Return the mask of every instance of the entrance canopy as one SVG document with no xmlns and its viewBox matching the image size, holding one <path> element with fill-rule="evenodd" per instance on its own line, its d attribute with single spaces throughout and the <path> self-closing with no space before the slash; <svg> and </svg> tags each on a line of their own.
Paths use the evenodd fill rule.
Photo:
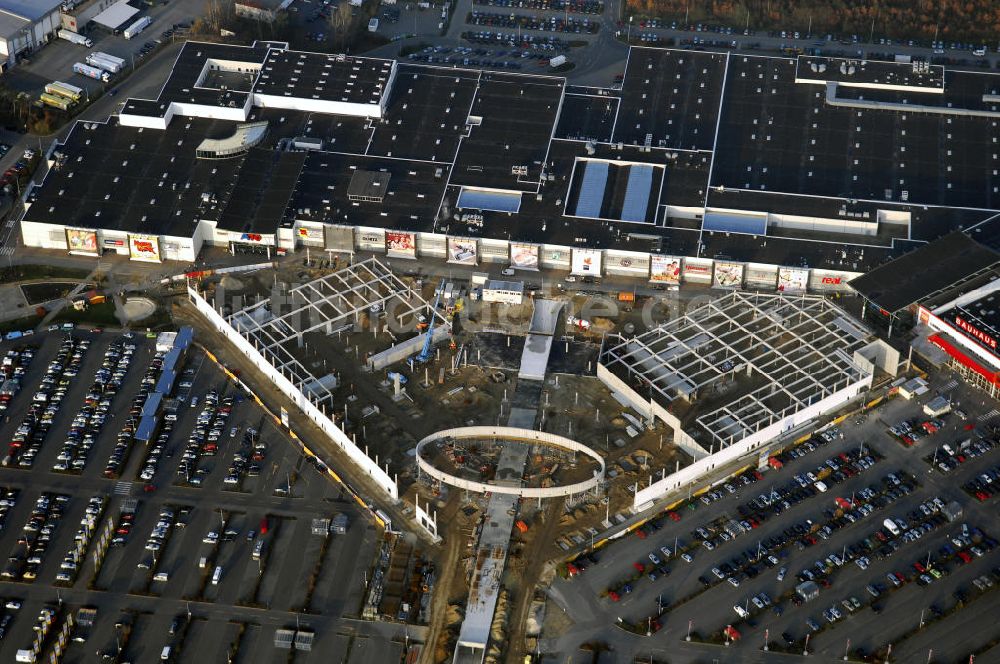
<svg viewBox="0 0 1000 664">
<path fill-rule="evenodd" d="M 131 6 L 124 0 L 116 3 L 96 16 L 93 20 L 97 23 L 111 30 L 117 29 L 140 11 Z"/>
</svg>

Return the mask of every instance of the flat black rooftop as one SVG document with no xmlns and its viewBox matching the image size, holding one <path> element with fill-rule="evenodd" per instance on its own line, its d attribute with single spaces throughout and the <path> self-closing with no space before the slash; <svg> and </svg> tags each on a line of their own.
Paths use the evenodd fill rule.
<svg viewBox="0 0 1000 664">
<path fill-rule="evenodd" d="M 952 287 L 984 271 L 1000 266 L 1000 254 L 972 239 L 964 232 L 956 231 L 906 254 L 851 281 L 850 286 L 869 301 L 890 313 L 894 313 Z"/>
<path fill-rule="evenodd" d="M 288 50 L 272 49 L 267 55 L 254 88 L 256 93 L 281 97 L 291 97 L 313 100 L 339 102 L 355 104 L 378 104 L 388 85 L 394 62 L 389 60 Z"/>
<path fill-rule="evenodd" d="M 153 117 L 163 117 L 170 102 L 176 102 L 223 107 L 244 107 L 247 101 L 249 86 L 240 90 L 218 87 L 199 87 L 199 83 L 208 61 L 233 62 L 245 63 L 251 69 L 259 68 L 266 58 L 268 49 L 262 46 L 251 47 L 199 42 L 185 42 L 163 87 L 155 100 L 139 99 L 127 99 L 122 112 Z M 249 73 L 251 83 L 253 74 Z"/>
<path fill-rule="evenodd" d="M 734 55 L 729 60 L 725 99 L 719 130 L 711 184 L 728 188 L 841 198 L 991 210 L 1000 207 L 1000 150 L 983 149 L 984 137 L 997 135 L 996 118 L 955 116 L 937 113 L 833 107 L 826 104 L 825 87 L 795 82 L 796 59 Z M 849 88 L 838 89 L 838 95 L 884 100 L 958 107 L 974 102 L 980 107 L 986 88 L 997 84 L 992 76 L 979 74 L 972 79 L 965 75 L 949 77 L 945 94 L 918 93 Z"/>
<path fill-rule="evenodd" d="M 62 166 L 52 168 L 46 176 L 25 216 L 26 220 L 62 225 L 188 237 L 193 236 L 199 219 L 217 220 L 229 199 L 242 164 L 243 158 L 205 160 L 195 158 L 196 148 L 205 137 L 223 138 L 232 134 L 233 123 L 183 117 L 163 131 L 120 126 L 116 123 L 75 123 L 64 145 L 57 150 L 67 157 Z M 202 194 L 208 194 L 209 201 L 202 201 Z"/>
<path fill-rule="evenodd" d="M 452 184 L 533 192 L 537 187 L 558 114 L 565 84 L 564 78 L 513 75 L 482 72 L 470 113 L 471 128 L 468 137 L 462 139 L 452 177 Z M 523 173 L 514 173 L 520 166 L 525 169 Z"/>
<path fill-rule="evenodd" d="M 398 65 L 396 78 L 393 84 L 383 118 L 376 125 L 367 154 L 452 163 L 454 159 L 476 91 L 479 73 L 466 70 L 453 70 L 415 65 Z"/>
<path fill-rule="evenodd" d="M 428 230 L 435 217 L 445 185 L 446 172 L 438 174 L 439 167 L 432 163 L 324 152 L 310 152 L 306 157 L 290 200 L 285 223 L 296 219 L 347 225 L 378 227 L 405 230 Z M 388 179 L 388 187 L 381 202 L 362 202 L 349 200 L 348 193 L 355 172 L 359 170 L 384 174 Z"/>
<path fill-rule="evenodd" d="M 649 139 L 651 146 L 675 149 L 695 149 L 710 150 L 714 145 L 716 124 L 726 65 L 726 54 L 640 47 L 631 47 L 621 93 L 621 105 L 612 140 L 634 145 L 642 145 Z"/>
</svg>

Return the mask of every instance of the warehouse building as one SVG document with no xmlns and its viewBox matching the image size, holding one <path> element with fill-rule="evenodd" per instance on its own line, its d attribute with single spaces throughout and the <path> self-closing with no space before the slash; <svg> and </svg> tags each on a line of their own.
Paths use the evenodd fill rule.
<svg viewBox="0 0 1000 664">
<path fill-rule="evenodd" d="M 185 238 L 183 257 L 207 243 L 235 251 L 290 252 L 305 248 L 333 253 L 375 252 L 398 258 L 429 258 L 467 265 L 506 265 L 518 270 L 556 269 L 586 278 L 628 276 L 668 290 L 684 282 L 727 288 L 789 293 L 846 291 L 849 280 L 959 228 L 971 233 L 1000 209 L 1000 156 L 975 146 L 999 140 L 1000 82 L 989 75 L 911 64 L 804 57 L 773 57 L 632 47 L 621 90 L 578 90 L 559 77 L 441 68 L 379 59 L 292 51 L 285 44 L 261 43 L 248 47 L 188 42 L 156 99 L 130 99 L 102 128 L 119 147 L 155 141 L 146 132 L 184 141 L 173 163 L 202 164 L 192 181 L 150 171 L 153 185 L 201 192 L 195 209 L 185 193 L 171 215 L 187 220 L 163 238 Z M 59 247 L 66 225 L 108 233 L 110 240 L 141 231 L 141 218 L 163 213 L 131 209 L 141 202 L 103 187 L 108 209 L 54 214 L 73 190 L 55 173 L 32 192 L 24 240 L 32 246 Z M 71 161 L 102 161 L 106 178 L 129 176 L 110 166 L 125 161 L 80 153 L 107 154 L 105 143 L 79 141 L 80 125 L 57 151 Z"/>
<path fill-rule="evenodd" d="M 27 55 L 44 45 L 54 37 L 61 24 L 60 14 L 61 0 L 1 0 L 0 5 L 0 71 L 4 71 L 15 64 L 19 58 Z"/>
</svg>

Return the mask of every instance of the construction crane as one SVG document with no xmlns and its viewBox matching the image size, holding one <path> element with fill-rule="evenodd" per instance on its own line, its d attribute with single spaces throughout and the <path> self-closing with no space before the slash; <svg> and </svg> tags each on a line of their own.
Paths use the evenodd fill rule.
<svg viewBox="0 0 1000 664">
<path fill-rule="evenodd" d="M 437 290 L 433 307 L 430 313 L 430 318 L 422 351 L 417 357 L 417 361 L 424 364 L 430 360 L 433 343 L 433 333 L 435 325 L 436 314 L 439 304 L 441 295 L 444 291 L 445 285 L 445 279 L 442 279 Z"/>
</svg>

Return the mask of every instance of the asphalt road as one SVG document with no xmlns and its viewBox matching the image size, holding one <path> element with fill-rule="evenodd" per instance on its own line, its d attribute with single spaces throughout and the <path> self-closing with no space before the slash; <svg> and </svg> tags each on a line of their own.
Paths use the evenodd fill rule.
<svg viewBox="0 0 1000 664">
<path fill-rule="evenodd" d="M 889 438 L 885 426 L 919 414 L 919 408 L 933 393 L 916 403 L 898 399 L 870 415 L 863 424 L 844 423 L 845 439 L 820 448 L 776 471 L 766 473 L 763 481 L 693 512 L 684 509 L 681 524 L 670 523 L 644 541 L 632 535 L 602 550 L 600 562 L 572 581 L 556 581 L 550 592 L 549 612 L 565 611 L 574 625 L 562 633 L 547 634 L 541 649 L 553 654 L 548 661 L 568 662 L 581 642 L 599 640 L 613 645 L 617 662 L 666 651 L 671 663 L 709 661 L 715 656 L 726 662 L 786 662 L 788 655 L 760 652 L 766 628 L 775 641 L 784 630 L 801 640 L 808 630 L 805 621 L 809 616 L 824 624 L 822 610 L 852 595 L 867 603 L 871 600 L 863 586 L 884 579 L 888 571 L 912 572 L 909 564 L 938 549 L 959 527 L 948 524 L 914 543 L 904 545 L 899 552 L 863 571 L 852 563 L 840 568 L 831 589 L 822 589 L 820 599 L 796 609 L 789 604 L 780 618 L 767 611 L 758 618 L 755 628 L 740 624 L 743 639 L 720 655 L 721 647 L 683 642 L 690 619 L 696 632 L 714 632 L 739 621 L 732 607 L 762 590 L 775 598 L 796 584 L 795 574 L 818 559 L 840 551 L 877 528 L 885 516 L 901 516 L 934 495 L 964 504 L 964 521 L 997 536 L 995 508 L 974 501 L 957 487 L 981 468 L 997 464 L 996 450 L 966 463 L 948 476 L 927 472 L 929 466 L 920 459 L 937 445 L 967 436 L 958 417 L 952 416 L 946 429 L 908 449 Z M 673 549 L 675 537 L 692 544 L 691 530 L 724 514 L 735 515 L 735 506 L 806 471 L 847 447 L 855 447 L 862 441 L 876 448 L 886 459 L 828 492 L 817 494 L 751 532 L 710 552 L 699 546 L 692 564 L 675 560 L 669 577 L 652 582 L 644 578 L 635 584 L 635 590 L 617 603 L 597 597 L 602 590 L 630 575 L 632 563 L 665 545 Z M 784 582 L 777 582 L 774 569 L 764 569 L 761 575 L 734 588 L 726 583 L 716 585 L 666 615 L 663 629 L 650 638 L 638 637 L 613 626 L 619 616 L 634 622 L 655 612 L 659 598 L 664 606 L 701 588 L 696 576 L 712 577 L 710 569 L 805 517 L 824 522 L 822 510 L 831 506 L 834 495 L 847 495 L 900 469 L 916 476 L 921 485 L 913 494 L 800 552 L 790 547 L 790 557 L 779 562 L 789 569 Z M 947 608 L 953 604 L 952 592 L 1000 563 L 1000 552 L 993 551 L 924 588 L 912 582 L 881 601 L 886 607 L 876 620 L 866 607 L 811 639 L 812 661 L 837 661 L 843 654 L 847 642 L 871 650 L 919 623 L 921 611 L 934 604 Z M 940 623 L 935 623 L 893 649 L 894 661 L 925 661 L 930 647 L 941 661 L 950 661 L 997 636 L 996 626 L 984 610 L 998 601 L 993 593 Z M 957 398 L 973 420 L 985 414 L 994 418 L 993 405 L 945 373 L 934 381 L 935 386 Z"/>
</svg>

